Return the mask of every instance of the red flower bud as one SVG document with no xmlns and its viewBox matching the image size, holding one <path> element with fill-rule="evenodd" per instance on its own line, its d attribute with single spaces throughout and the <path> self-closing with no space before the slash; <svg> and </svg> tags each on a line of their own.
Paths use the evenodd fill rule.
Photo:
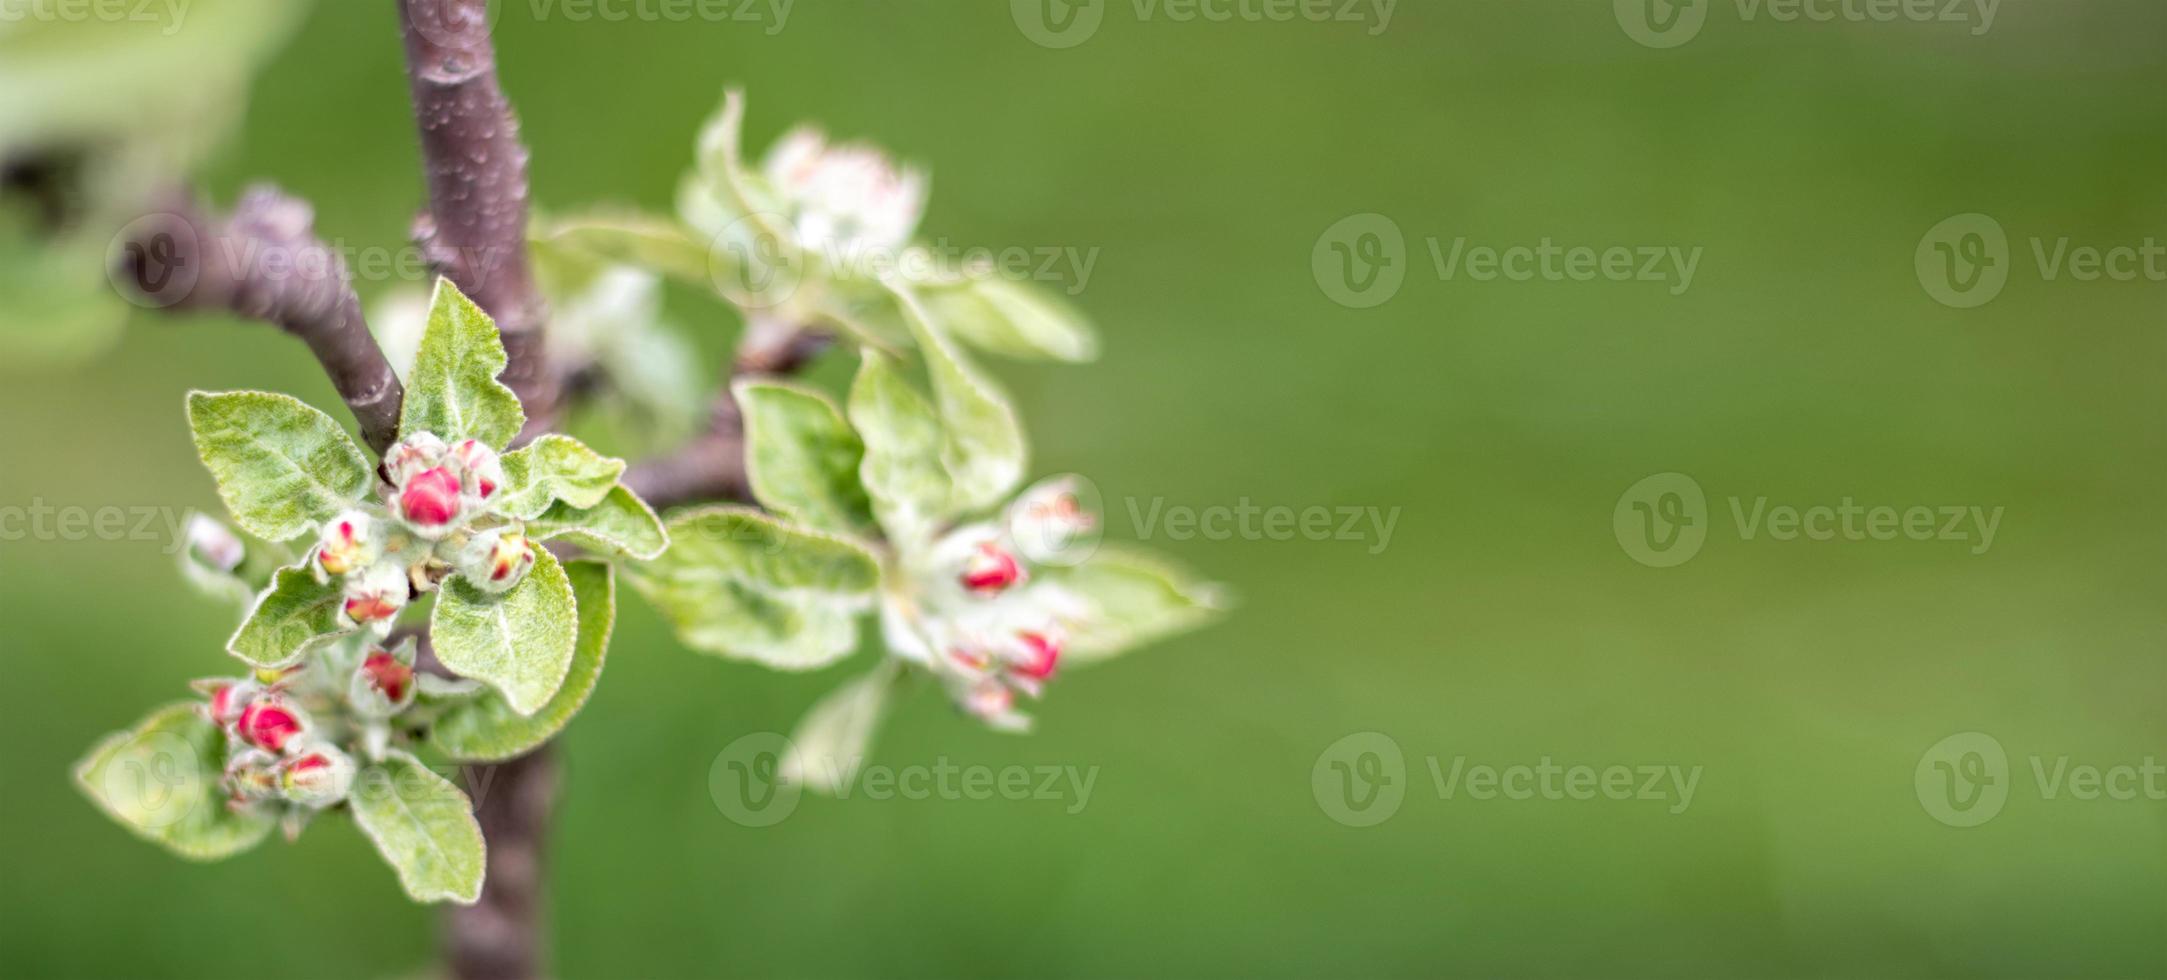
<svg viewBox="0 0 2167 980">
<path fill-rule="evenodd" d="M 251 702 L 241 713 L 238 723 L 238 732 L 244 740 L 260 748 L 275 752 L 281 752 L 287 744 L 305 732 L 308 724 L 299 712 L 276 698 L 262 697 Z"/>
<path fill-rule="evenodd" d="M 448 451 L 442 441 L 432 434 L 418 433 L 395 446 L 386 454 L 384 467 L 386 475 L 394 486 L 403 487 L 416 475 L 439 465 Z"/>
<path fill-rule="evenodd" d="M 452 458 L 464 474 L 468 490 L 484 501 L 490 498 L 504 481 L 504 477 L 498 455 L 494 450 L 476 440 L 468 439 L 452 448 Z"/>
<path fill-rule="evenodd" d="M 440 466 L 417 474 L 403 486 L 399 499 L 401 514 L 408 523 L 422 529 L 438 529 L 450 524 L 459 516 L 462 508 L 460 479 L 448 468 Z"/>
<path fill-rule="evenodd" d="M 279 774 L 279 791 L 289 800 L 298 804 L 321 809 L 347 797 L 353 781 L 355 769 L 352 759 L 332 747 L 319 745 L 310 748 L 285 763 Z"/>
<path fill-rule="evenodd" d="M 343 576 L 359 569 L 372 560 L 368 539 L 370 528 L 369 517 L 359 513 L 349 513 L 340 516 L 325 526 L 317 551 L 317 562 L 323 572 L 335 576 Z"/>
<path fill-rule="evenodd" d="M 394 704 L 403 701 L 412 682 L 414 671 L 409 665 L 402 663 L 391 653 L 382 651 L 373 651 L 366 657 L 360 669 L 373 687 Z"/>
<path fill-rule="evenodd" d="M 1024 657 L 1011 668 L 1017 675 L 1037 681 L 1049 680 L 1056 671 L 1062 651 L 1061 642 L 1056 638 L 1040 632 L 1027 631 L 1016 634 Z"/>
<path fill-rule="evenodd" d="M 254 748 L 235 753 L 229 760 L 223 774 L 223 785 L 236 805 L 243 805 L 272 797 L 278 792 L 277 758 L 269 753 Z"/>
<path fill-rule="evenodd" d="M 1023 571 L 1014 557 L 993 541 L 986 541 L 967 559 L 959 578 L 965 588 L 984 597 L 997 594 L 1015 585 L 1023 579 Z"/>
</svg>

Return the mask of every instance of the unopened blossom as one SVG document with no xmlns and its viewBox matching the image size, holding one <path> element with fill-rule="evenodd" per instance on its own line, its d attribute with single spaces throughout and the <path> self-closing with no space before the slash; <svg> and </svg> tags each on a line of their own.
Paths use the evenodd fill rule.
<svg viewBox="0 0 2167 980">
<path fill-rule="evenodd" d="M 354 781 L 356 765 L 347 754 L 329 745 L 318 743 L 301 750 L 283 763 L 279 771 L 279 793 L 290 802 L 316 809 L 327 807 L 346 798 Z"/>
<path fill-rule="evenodd" d="M 365 567 L 377 559 L 382 549 L 376 538 L 376 523 L 368 514 L 358 511 L 349 511 L 326 523 L 320 536 L 315 557 L 316 566 L 326 575 L 343 576 Z"/>
<path fill-rule="evenodd" d="M 413 588 L 405 570 L 391 564 L 379 564 L 347 580 L 342 609 L 345 619 L 357 627 L 371 626 L 386 629 L 408 602 Z"/>
<path fill-rule="evenodd" d="M 252 700 L 243 710 L 236 723 L 236 732 L 247 743 L 270 752 L 282 752 L 288 744 L 304 735 L 309 729 L 309 722 L 300 709 L 284 699 L 273 695 L 264 695 Z"/>
<path fill-rule="evenodd" d="M 234 804 L 242 805 L 268 799 L 279 793 L 279 758 L 274 754 L 260 749 L 248 748 L 234 753 L 228 758 L 221 783 Z"/>
<path fill-rule="evenodd" d="M 533 545 L 520 527 L 512 526 L 490 530 L 474 536 L 462 553 L 459 571 L 470 581 L 487 591 L 502 592 L 516 586 L 536 561 Z"/>
<path fill-rule="evenodd" d="M 397 713 L 412 703 L 418 689 L 413 665 L 413 648 L 410 643 L 395 651 L 369 647 L 349 682 L 347 695 L 349 704 L 363 717 L 380 718 Z"/>
<path fill-rule="evenodd" d="M 505 480 L 499 455 L 491 448 L 477 440 L 469 439 L 452 446 L 450 458 L 461 478 L 462 491 L 477 501 L 485 501 L 494 496 Z"/>
<path fill-rule="evenodd" d="M 245 555 L 245 547 L 237 535 L 225 525 L 201 514 L 191 514 L 186 526 L 187 547 L 202 565 L 224 572 L 231 572 L 240 565 Z"/>
</svg>

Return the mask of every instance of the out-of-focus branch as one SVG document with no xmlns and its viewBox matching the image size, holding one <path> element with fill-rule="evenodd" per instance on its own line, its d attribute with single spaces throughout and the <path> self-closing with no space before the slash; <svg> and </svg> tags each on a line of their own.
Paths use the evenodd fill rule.
<svg viewBox="0 0 2167 980">
<path fill-rule="evenodd" d="M 396 442 L 403 387 L 368 329 L 342 257 L 314 237 L 312 207 L 270 186 L 247 190 L 230 217 L 220 222 L 207 216 L 183 196 L 175 194 L 162 211 L 130 225 L 117 257 L 119 278 L 133 287 L 142 303 L 174 312 L 221 311 L 271 323 L 307 343 L 356 419 L 365 442 L 380 453 Z"/>
<path fill-rule="evenodd" d="M 707 428 L 675 453 L 639 462 L 626 472 L 624 483 L 657 510 L 711 501 L 750 501 L 752 497 L 745 463 L 741 412 L 726 384 L 714 403 Z M 828 347 L 834 338 L 828 332 L 754 315 L 749 320 L 731 371 L 731 379 L 787 375 L 797 372 Z"/>
<path fill-rule="evenodd" d="M 544 352 L 543 328 L 548 312 L 533 277 L 527 245 L 529 217 L 528 150 L 519 137 L 519 121 L 499 82 L 489 28 L 487 0 L 399 0 L 411 98 L 418 129 L 429 199 L 428 210 L 417 219 L 413 234 L 428 256 L 456 285 L 496 320 L 511 361 L 502 379 L 520 396 L 529 416 L 528 438 L 553 428 L 562 398 L 562 380 Z"/>
</svg>

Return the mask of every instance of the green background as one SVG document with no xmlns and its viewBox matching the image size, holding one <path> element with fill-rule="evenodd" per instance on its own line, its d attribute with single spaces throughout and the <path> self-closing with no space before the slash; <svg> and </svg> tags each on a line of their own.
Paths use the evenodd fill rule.
<svg viewBox="0 0 2167 980">
<path fill-rule="evenodd" d="M 708 765 L 737 737 L 787 728 L 850 667 L 793 677 L 686 653 L 630 594 L 603 686 L 565 739 L 566 788 L 550 856 L 555 965 L 565 977 L 848 976 L 2129 977 L 2167 974 L 2167 801 L 2043 799 L 2029 761 L 2124 765 L 2166 755 L 2167 521 L 2161 514 L 2167 283 L 2047 281 L 2029 258 L 2032 237 L 2106 246 L 2167 234 L 2167 11 L 2154 1 L 2007 0 L 1984 37 L 1956 24 L 1782 23 L 1717 0 L 1698 39 L 1670 51 L 1634 44 L 1604 2 L 1401 2 L 1381 35 L 1358 23 L 1181 23 L 1116 1 L 1096 36 L 1069 51 L 1031 44 L 1000 3 L 798 3 L 775 36 L 760 24 L 599 23 L 510 3 L 498 28 L 503 76 L 525 120 L 540 203 L 668 205 L 696 127 L 729 82 L 747 86 L 754 147 L 804 118 L 889 145 L 936 174 L 926 233 L 959 243 L 1100 249 L 1081 302 L 1104 328 L 1108 353 L 1092 368 L 999 365 L 1030 422 L 1037 471 L 1088 473 L 1107 496 L 1112 538 L 1144 537 L 1128 507 L 1351 506 L 1401 510 L 1390 541 L 1148 540 L 1236 588 L 1243 604 L 1220 626 L 1060 680 L 1028 739 L 984 733 L 923 693 L 890 719 L 874 763 L 1098 766 L 1089 802 L 805 800 L 777 827 L 740 827 L 709 798 Z M 188 865 L 128 836 L 69 786 L 68 765 L 97 738 L 220 670 L 229 614 L 181 590 L 161 541 L 0 542 L 7 706 L 0 722 L 0 973 L 16 976 L 404 975 L 431 962 L 435 926 L 343 819 L 216 866 Z M 187 388 L 276 387 L 337 406 L 304 348 L 257 325 L 137 318 L 120 349 L 72 370 L 13 371 L 0 391 L 0 506 L 215 506 L 181 424 Z M 204 180 L 220 201 L 261 176 L 315 201 L 321 231 L 356 246 L 396 247 L 422 194 L 391 3 L 322 3 L 257 84 L 246 127 Z M 1443 281 L 1428 263 L 1426 239 L 1704 248 L 1695 283 Z M 2006 510 L 1991 550 L 1951 541 L 1746 541 L 1727 515 L 1763 496 L 1774 504 L 1975 505 Z M 1704 766 L 1690 808 L 1649 801 L 1442 798 L 1426 763 L 1527 764 Z M 1708 494 L 1712 529 L 1699 557 L 1669 570 L 1634 563 L 1612 534 L 1612 508 L 1629 485 L 1666 470 L 1692 474 Z M 2001 297 L 1974 311 L 1934 303 L 1912 267 L 1922 233 L 1950 215 L 1978 210 L 2008 229 L 2014 270 Z M 1332 303 L 1310 273 L 1319 234 L 1349 214 L 1384 213 L 1406 234 L 1407 281 L 1388 303 L 1362 311 Z M 2011 758 L 2007 809 L 1976 829 L 1937 823 L 1912 787 L 1922 751 L 1967 730 L 1993 734 Z M 1372 828 L 1335 823 L 1310 783 L 1328 745 L 1373 730 L 1405 753 L 1400 810 Z M 736 326 L 716 308 L 680 295 L 674 310 L 719 360 Z"/>
</svg>

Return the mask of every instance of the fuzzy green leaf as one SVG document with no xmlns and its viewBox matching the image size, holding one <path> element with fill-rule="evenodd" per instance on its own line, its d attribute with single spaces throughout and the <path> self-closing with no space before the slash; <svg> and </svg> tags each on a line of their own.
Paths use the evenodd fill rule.
<svg viewBox="0 0 2167 980">
<path fill-rule="evenodd" d="M 651 508 L 628 489 L 620 485 L 611 490 L 597 506 L 582 509 L 560 502 L 525 524 L 529 535 L 539 541 L 562 539 L 592 551 L 643 561 L 655 559 L 669 546 L 670 539 L 661 521 Z"/>
<path fill-rule="evenodd" d="M 463 760 L 496 761 L 519 756 L 555 736 L 582 707 L 594 689 L 602 671 L 615 616 L 614 583 L 610 564 L 577 560 L 564 566 L 576 600 L 579 621 L 573 660 L 562 686 L 540 710 L 526 717 L 516 712 L 502 696 L 493 692 L 456 703 L 432 725 L 431 743 L 446 755 Z"/>
<path fill-rule="evenodd" d="M 1061 298 L 1027 284 L 1003 279 L 975 280 L 956 288 L 927 291 L 925 302 L 934 321 L 965 342 L 988 352 L 1026 359 L 1089 362 L 1098 356 L 1097 334 L 1083 314 Z"/>
<path fill-rule="evenodd" d="M 949 434 L 943 457 L 954 483 L 953 506 L 967 511 L 988 507 L 1007 498 L 1023 478 L 1027 449 L 1017 416 L 1006 396 L 931 322 L 916 299 L 905 291 L 897 294 L 926 363 L 937 406 Z"/>
<path fill-rule="evenodd" d="M 626 466 L 623 460 L 602 456 L 578 440 L 565 435 L 551 434 L 542 436 L 523 448 L 503 455 L 501 460 L 507 484 L 492 505 L 497 512 L 523 519 L 537 518 L 559 500 L 576 509 L 598 506 L 617 483 Z"/>
<path fill-rule="evenodd" d="M 492 684 L 519 715 L 532 716 L 561 688 L 572 662 L 578 621 L 576 603 L 565 569 L 547 549 L 536 549 L 536 563 L 518 585 L 502 595 L 488 593 L 457 576 L 445 582 L 432 614 L 431 637 L 437 656 L 453 673 Z"/>
<path fill-rule="evenodd" d="M 497 379 L 509 362 L 496 323 L 447 279 L 439 279 L 431 303 L 428 321 L 407 382 L 401 417 L 401 437 L 429 431 L 450 443 L 471 437 L 499 450 L 508 445 L 524 424 L 525 416 L 517 396 Z"/>
<path fill-rule="evenodd" d="M 1110 658 L 1127 650 L 1199 627 L 1223 612 L 1230 604 L 1223 587 L 1200 581 L 1191 573 L 1144 551 L 1107 545 L 1099 548 L 1088 561 L 1070 568 L 1048 567 L 1041 571 L 1049 580 L 1077 595 L 1088 608 L 1080 621 L 1071 623 L 1067 654 L 1070 662 L 1080 665 Z"/>
<path fill-rule="evenodd" d="M 289 396 L 263 392 L 189 393 L 186 408 L 195 445 L 235 521 L 251 534 L 273 542 L 296 538 L 356 503 L 369 489 L 373 472 L 366 457 L 334 420 L 322 412 Z"/>
<path fill-rule="evenodd" d="M 269 588 L 259 595 L 246 618 L 227 644 L 229 653 L 259 667 L 280 667 L 294 662 L 321 643 L 351 631 L 339 622 L 344 592 L 336 582 L 320 582 L 306 568 L 293 567 L 276 570 Z"/>
<path fill-rule="evenodd" d="M 784 517 L 823 530 L 853 534 L 871 521 L 869 503 L 858 472 L 865 451 L 862 442 L 830 399 L 815 390 L 774 382 L 746 381 L 734 385 L 734 394 L 743 414 L 748 472 L 753 493 L 762 503 Z"/>
<path fill-rule="evenodd" d="M 409 896 L 419 902 L 451 901 L 469 905 L 479 899 L 485 868 L 484 841 L 469 798 L 457 787 L 406 753 L 392 750 L 381 763 L 366 767 L 357 777 L 349 802 L 357 824 L 395 871 Z"/>
<path fill-rule="evenodd" d="M 865 450 L 859 477 L 892 535 L 914 539 L 924 527 L 948 512 L 954 486 L 941 459 L 946 434 L 932 405 L 907 380 L 892 357 L 868 348 L 849 395 L 849 419 L 863 440 Z"/>
<path fill-rule="evenodd" d="M 809 670 L 824 666 L 852 652 L 857 645 L 857 616 L 869 607 L 881 575 L 876 560 L 863 546 L 842 537 L 782 523 L 749 508 L 715 508 L 682 513 L 669 523 L 671 546 L 659 560 L 627 570 L 632 584 L 676 626 L 683 641 L 694 649 L 787 670 Z"/>
<path fill-rule="evenodd" d="M 261 841 L 277 823 L 274 809 L 267 806 L 230 810 L 220 785 L 226 745 L 226 734 L 186 702 L 160 708 L 131 730 L 116 732 L 103 739 L 76 765 L 74 776 L 80 788 L 103 810 L 133 833 L 191 860 L 216 860 L 243 851 Z"/>
</svg>

